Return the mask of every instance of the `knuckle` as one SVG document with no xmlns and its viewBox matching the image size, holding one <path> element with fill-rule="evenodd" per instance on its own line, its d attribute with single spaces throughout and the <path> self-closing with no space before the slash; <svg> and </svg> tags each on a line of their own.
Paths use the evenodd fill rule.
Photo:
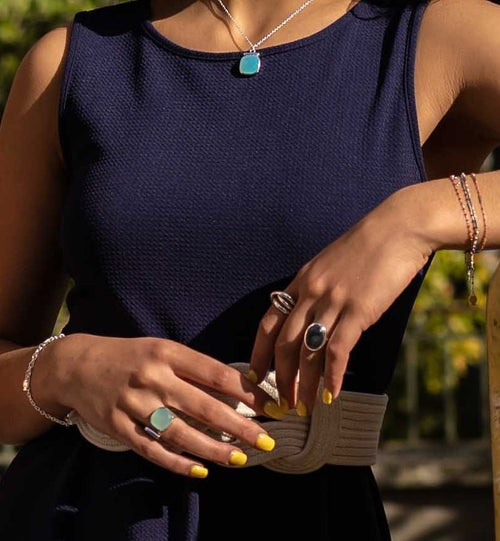
<svg viewBox="0 0 500 541">
<path fill-rule="evenodd" d="M 258 329 L 259 334 L 266 336 L 268 336 L 272 334 L 276 322 L 276 318 L 270 313 L 266 312 L 260 321 Z"/>
<path fill-rule="evenodd" d="M 310 275 L 314 265 L 314 258 L 305 263 L 298 271 L 295 276 L 294 280 L 292 282 L 289 287 L 293 287 L 298 283 L 296 282 L 300 282 L 304 280 Z"/>
<path fill-rule="evenodd" d="M 118 393 L 116 401 L 116 409 L 111 410 L 109 413 L 109 418 L 112 423 L 115 419 L 115 415 L 119 412 L 116 410 L 120 410 L 123 412 L 130 412 L 134 410 L 135 402 L 132 396 L 132 393 L 125 389 L 121 389 Z"/>
<path fill-rule="evenodd" d="M 211 426 L 213 426 L 217 423 L 213 422 L 220 417 L 220 408 L 217 403 L 211 401 L 206 402 L 200 410 L 197 416 L 198 420 L 202 423 Z"/>
<path fill-rule="evenodd" d="M 373 303 L 367 302 L 362 302 L 355 300 L 351 300 L 344 310 L 351 320 L 356 320 L 361 330 L 364 331 L 381 316 L 380 311 Z"/>
<path fill-rule="evenodd" d="M 120 428 L 121 421 L 122 416 L 121 412 L 117 409 L 114 408 L 105 413 L 104 420 L 108 427 L 109 426 L 111 431 L 117 432 Z"/>
<path fill-rule="evenodd" d="M 226 463 L 229 455 L 231 451 L 228 451 L 226 444 L 218 444 L 215 442 L 209 445 L 205 450 L 204 454 L 204 458 L 212 462 Z"/>
<path fill-rule="evenodd" d="M 324 278 L 314 275 L 309 274 L 304 280 L 303 285 L 304 292 L 307 296 L 315 298 L 322 296 L 325 290 L 326 286 Z"/>
<path fill-rule="evenodd" d="M 302 357 L 301 362 L 302 362 L 307 365 L 311 365 L 316 363 L 320 360 L 320 356 L 319 352 L 312 352 L 306 351 Z"/>
<path fill-rule="evenodd" d="M 180 427 L 176 418 L 176 422 L 163 433 L 161 438 L 164 443 L 175 448 L 184 450 L 188 448 L 190 439 L 186 427 Z"/>
<path fill-rule="evenodd" d="M 148 349 L 146 353 L 147 358 L 151 359 L 152 361 L 161 362 L 168 358 L 171 352 L 171 350 L 168 341 L 161 339 L 152 339 L 149 344 Z"/>
<path fill-rule="evenodd" d="M 344 293 L 341 288 L 337 286 L 338 287 L 331 287 L 327 290 L 326 295 L 327 301 L 332 305 L 338 305 L 342 303 L 345 297 Z"/>
<path fill-rule="evenodd" d="M 292 344 L 288 338 L 284 336 L 281 336 L 277 338 L 275 345 L 275 351 L 277 354 L 281 354 L 286 353 L 292 348 Z"/>
<path fill-rule="evenodd" d="M 156 442 L 150 441 L 142 441 L 136 445 L 136 450 L 138 453 L 149 461 L 155 461 L 156 457 L 157 457 L 157 453 L 155 448 Z"/>
<path fill-rule="evenodd" d="M 157 372 L 156 368 L 153 363 L 148 362 L 144 362 L 135 370 L 131 374 L 129 383 L 132 388 L 147 388 L 151 386 L 157 381 Z"/>
<path fill-rule="evenodd" d="M 338 340 L 335 340 L 330 342 L 327 346 L 327 353 L 332 359 L 337 360 L 341 360 L 345 358 L 347 354 L 347 349 L 342 342 Z"/>
<path fill-rule="evenodd" d="M 238 431 L 236 435 L 240 440 L 248 442 L 250 445 L 254 445 L 256 441 L 259 434 L 263 432 L 262 429 L 251 422 L 249 424 L 246 422 L 240 426 Z"/>
<path fill-rule="evenodd" d="M 210 378 L 210 385 L 213 389 L 221 391 L 227 389 L 233 379 L 233 369 L 221 363 L 222 364 L 218 365 L 212 370 Z"/>
</svg>

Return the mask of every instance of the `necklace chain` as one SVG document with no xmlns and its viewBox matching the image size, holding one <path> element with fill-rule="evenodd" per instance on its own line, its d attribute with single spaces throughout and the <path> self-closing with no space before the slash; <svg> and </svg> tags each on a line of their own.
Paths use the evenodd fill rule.
<svg viewBox="0 0 500 541">
<path fill-rule="evenodd" d="M 234 24 L 241 36 L 247 41 L 250 46 L 250 51 L 255 52 L 258 47 L 280 29 L 285 25 L 293 18 L 309 5 L 314 0 L 308 0 L 298 8 L 276 27 L 263 37 L 258 42 L 254 43 L 250 40 L 241 27 L 241 26 L 234 18 L 223 3 L 222 0 L 217 0 L 221 7 Z"/>
</svg>

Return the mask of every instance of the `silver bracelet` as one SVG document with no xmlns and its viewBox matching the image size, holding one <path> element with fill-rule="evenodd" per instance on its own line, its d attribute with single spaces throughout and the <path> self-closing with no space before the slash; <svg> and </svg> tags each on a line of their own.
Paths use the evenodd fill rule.
<svg viewBox="0 0 500 541">
<path fill-rule="evenodd" d="M 65 337 L 63 333 L 60 334 L 52 336 L 46 339 L 38 345 L 33 354 L 26 370 L 22 386 L 23 391 L 25 392 L 32 407 L 41 415 L 52 422 L 68 427 L 74 423 L 69 420 L 67 415 L 64 421 L 51 415 L 42 409 L 35 401 L 31 393 L 31 385 L 32 371 L 39 354 L 46 345 L 55 340 Z"/>
</svg>

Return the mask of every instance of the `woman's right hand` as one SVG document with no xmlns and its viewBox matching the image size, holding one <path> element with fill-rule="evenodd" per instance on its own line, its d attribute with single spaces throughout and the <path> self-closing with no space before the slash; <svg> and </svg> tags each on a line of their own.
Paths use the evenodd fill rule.
<svg viewBox="0 0 500 541">
<path fill-rule="evenodd" d="M 270 451 L 275 444 L 259 424 L 242 416 L 231 407 L 202 390 L 199 386 L 208 388 L 241 401 L 256 411 L 257 415 L 282 416 L 279 407 L 268 394 L 237 370 L 186 346 L 171 340 L 151 337 L 125 338 L 105 337 L 75 332 L 46 346 L 45 356 L 51 367 L 40 371 L 40 379 L 33 378 L 32 389 L 40 404 L 50 412 L 76 410 L 83 419 L 96 428 L 120 441 L 148 460 L 173 472 L 194 477 L 206 477 L 207 471 L 198 458 L 222 464 L 243 465 L 246 457 L 237 446 L 217 440 L 195 428 L 179 417 L 175 418 L 157 442 L 143 431 L 153 410 L 163 406 L 179 411 L 211 428 L 231 434 L 236 438 L 264 451 Z M 38 362 L 43 362 L 43 353 Z"/>
</svg>

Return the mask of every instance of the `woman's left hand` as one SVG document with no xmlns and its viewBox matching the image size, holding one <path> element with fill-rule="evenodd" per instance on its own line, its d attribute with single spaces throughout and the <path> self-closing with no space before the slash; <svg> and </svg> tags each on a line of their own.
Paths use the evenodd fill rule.
<svg viewBox="0 0 500 541">
<path fill-rule="evenodd" d="M 348 231 L 325 248 L 301 268 L 285 291 L 295 300 L 295 306 L 288 316 L 271 305 L 260 322 L 251 358 L 249 377 L 256 382 L 263 380 L 274 356 L 277 385 L 283 412 L 295 405 L 298 415 L 310 414 L 314 406 L 321 376 L 324 376 L 323 402 L 329 403 L 338 396 L 351 351 L 360 337 L 361 333 L 378 320 L 426 263 L 433 250 L 430 243 L 422 233 L 420 218 L 414 208 L 414 194 L 407 188 L 395 193 L 374 209 Z M 313 321 L 326 326 L 326 344 L 317 351 L 309 351 L 304 344 L 304 332 Z M 297 386 L 297 375 L 300 370 L 300 378 Z"/>
</svg>

